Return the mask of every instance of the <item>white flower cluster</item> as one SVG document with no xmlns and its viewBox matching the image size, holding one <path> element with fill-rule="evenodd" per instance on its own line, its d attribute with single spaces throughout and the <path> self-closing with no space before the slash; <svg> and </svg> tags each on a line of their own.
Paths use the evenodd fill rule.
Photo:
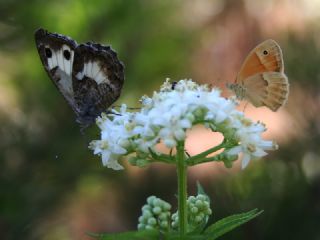
<svg viewBox="0 0 320 240">
<path fill-rule="evenodd" d="M 219 90 L 215 88 L 211 89 L 205 85 L 199 85 L 190 80 L 181 80 L 173 85 L 167 80 L 162 86 L 159 92 L 155 92 L 151 98 L 146 96 L 142 97 L 141 101 L 142 105 L 141 110 L 137 112 L 128 112 L 125 104 L 118 112 L 114 110 L 111 121 L 106 114 L 98 118 L 97 123 L 101 130 L 101 139 L 90 142 L 90 148 L 94 150 L 94 154 L 101 155 L 103 164 L 108 167 L 117 170 L 123 168 L 117 161 L 123 156 L 134 152 L 138 155 L 148 155 L 151 151 L 156 152 L 155 145 L 162 141 L 167 148 L 174 148 L 179 141 L 184 141 L 186 137 L 186 131 L 196 124 L 202 124 L 211 129 L 222 133 L 225 138 L 229 138 L 236 143 L 231 149 L 225 149 L 229 155 L 234 155 L 243 154 L 243 168 L 247 165 L 250 159 L 254 157 L 260 157 L 266 155 L 265 150 L 276 149 L 276 144 L 270 141 L 266 141 L 261 138 L 261 133 L 265 131 L 264 125 L 260 123 L 254 123 L 250 120 L 244 117 L 243 113 L 236 110 L 237 102 L 233 99 L 226 99 L 221 96 Z"/>
<path fill-rule="evenodd" d="M 228 150 L 228 155 L 237 155 L 241 153 L 243 154 L 242 159 L 242 168 L 245 168 L 249 163 L 250 159 L 255 158 L 259 158 L 268 154 L 264 150 L 275 150 L 279 147 L 275 142 L 271 141 L 263 140 L 260 135 L 266 130 L 265 125 L 259 122 L 255 123 L 248 119 L 244 118 L 243 113 L 238 113 L 234 115 L 233 127 L 235 130 L 235 135 L 236 139 L 240 144 Z"/>
<path fill-rule="evenodd" d="M 199 225 L 206 224 L 208 220 L 210 215 L 212 214 L 212 210 L 210 208 L 210 202 L 208 196 L 207 196 L 203 194 L 199 194 L 196 196 L 190 196 L 187 201 L 189 230 L 191 231 L 199 226 Z M 172 222 L 171 224 L 172 228 L 177 229 L 179 223 L 178 212 L 172 214 Z"/>
<path fill-rule="evenodd" d="M 147 200 L 147 204 L 145 204 L 142 208 L 142 214 L 139 218 L 138 230 L 144 230 L 144 229 L 148 230 L 155 229 L 168 230 L 170 225 L 169 223 L 170 217 L 170 213 L 171 205 L 163 200 L 154 196 L 150 196 Z"/>
</svg>

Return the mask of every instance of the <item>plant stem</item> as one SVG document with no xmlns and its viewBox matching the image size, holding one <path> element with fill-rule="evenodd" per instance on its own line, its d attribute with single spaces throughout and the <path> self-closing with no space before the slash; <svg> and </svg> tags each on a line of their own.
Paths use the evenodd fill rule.
<svg viewBox="0 0 320 240">
<path fill-rule="evenodd" d="M 177 166 L 178 186 L 178 206 L 179 226 L 179 230 L 180 236 L 181 238 L 185 236 L 187 231 L 187 166 L 185 161 L 184 146 L 184 142 L 179 142 L 177 147 L 176 162 Z"/>
<path fill-rule="evenodd" d="M 206 157 L 208 155 L 221 149 L 226 147 L 227 145 L 227 144 L 224 140 L 222 143 L 201 153 L 196 155 L 189 158 L 188 161 L 193 162 L 197 160 L 201 160 L 201 159 Z"/>
</svg>

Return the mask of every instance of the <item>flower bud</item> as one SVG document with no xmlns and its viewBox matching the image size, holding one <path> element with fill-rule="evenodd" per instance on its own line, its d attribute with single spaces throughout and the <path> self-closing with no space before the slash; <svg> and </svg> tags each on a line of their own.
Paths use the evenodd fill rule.
<svg viewBox="0 0 320 240">
<path fill-rule="evenodd" d="M 153 211 L 153 213 L 158 215 L 159 214 L 161 213 L 161 208 L 157 206 L 155 207 L 154 207 L 152 211 Z"/>
<path fill-rule="evenodd" d="M 154 196 L 151 196 L 147 198 L 147 202 L 142 208 L 142 214 L 138 219 L 139 222 L 138 227 L 139 230 L 146 229 L 157 229 L 166 231 L 169 230 L 169 225 L 170 213 L 171 205 L 168 203 Z"/>
<path fill-rule="evenodd" d="M 148 219 L 148 224 L 151 225 L 156 225 L 157 222 L 155 218 L 152 217 Z"/>
</svg>

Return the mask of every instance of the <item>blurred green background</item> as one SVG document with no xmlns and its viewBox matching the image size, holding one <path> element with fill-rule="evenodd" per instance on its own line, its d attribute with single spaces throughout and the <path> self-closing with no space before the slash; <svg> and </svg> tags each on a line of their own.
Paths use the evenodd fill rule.
<svg viewBox="0 0 320 240">
<path fill-rule="evenodd" d="M 80 42 L 93 41 L 112 45 L 125 65 L 126 80 L 121 97 L 117 103 L 126 103 L 130 106 L 137 106 L 141 94 L 152 94 L 167 76 L 174 80 L 192 78 L 198 82 L 219 85 L 225 92 L 224 83 L 233 81 L 246 54 L 258 43 L 268 38 L 272 38 L 279 42 L 283 50 L 286 69 L 290 82 L 290 93 L 288 105 L 275 114 L 268 110 L 249 107 L 248 114 L 267 123 L 268 131 L 265 138 L 277 140 L 281 148 L 262 160 L 253 162 L 242 172 L 238 164 L 231 169 L 226 169 L 220 164 L 213 163 L 191 168 L 189 172 L 189 193 L 194 195 L 196 179 L 200 181 L 211 198 L 213 210 L 212 222 L 231 214 L 258 208 L 266 210 L 260 217 L 220 239 L 233 239 L 320 239 L 320 27 L 319 1 L 287 0 L 260 1 L 250 0 L 175 0 L 171 1 L 155 0 L 74 1 L 2 0 L 0 4 L 0 216 L 0 239 L 89 239 L 84 232 L 116 232 L 136 229 L 140 209 L 148 195 L 155 195 L 176 206 L 176 194 L 175 169 L 160 164 L 141 169 L 125 164 L 125 170 L 117 172 L 103 167 L 99 159 L 87 147 L 89 141 L 98 137 L 98 131 L 93 135 L 81 135 L 71 110 L 44 71 L 35 46 L 33 32 L 40 27 L 69 36 Z M 196 135 L 188 144 L 190 153 L 197 152 L 195 145 L 207 140 Z"/>
</svg>

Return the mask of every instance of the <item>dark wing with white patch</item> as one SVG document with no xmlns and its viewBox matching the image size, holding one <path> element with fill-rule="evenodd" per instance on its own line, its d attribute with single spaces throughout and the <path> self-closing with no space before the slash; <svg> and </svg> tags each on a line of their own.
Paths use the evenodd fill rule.
<svg viewBox="0 0 320 240">
<path fill-rule="evenodd" d="M 118 58 L 116 53 L 108 46 L 92 43 L 86 43 L 78 46 L 75 50 L 72 77 L 72 83 L 75 94 L 75 104 L 77 107 L 77 121 L 84 127 L 88 126 L 95 121 L 96 117 L 98 116 L 114 103 L 120 95 L 124 79 L 124 67 L 122 63 Z"/>
<path fill-rule="evenodd" d="M 52 80 L 58 89 L 62 94 L 65 98 L 71 107 L 75 110 L 74 106 L 74 94 L 72 86 L 72 71 L 74 56 L 74 51 L 77 46 L 76 42 L 70 38 L 56 33 L 51 33 L 45 30 L 40 28 L 35 32 L 35 36 L 36 46 L 42 62 L 45 69 Z"/>
</svg>

